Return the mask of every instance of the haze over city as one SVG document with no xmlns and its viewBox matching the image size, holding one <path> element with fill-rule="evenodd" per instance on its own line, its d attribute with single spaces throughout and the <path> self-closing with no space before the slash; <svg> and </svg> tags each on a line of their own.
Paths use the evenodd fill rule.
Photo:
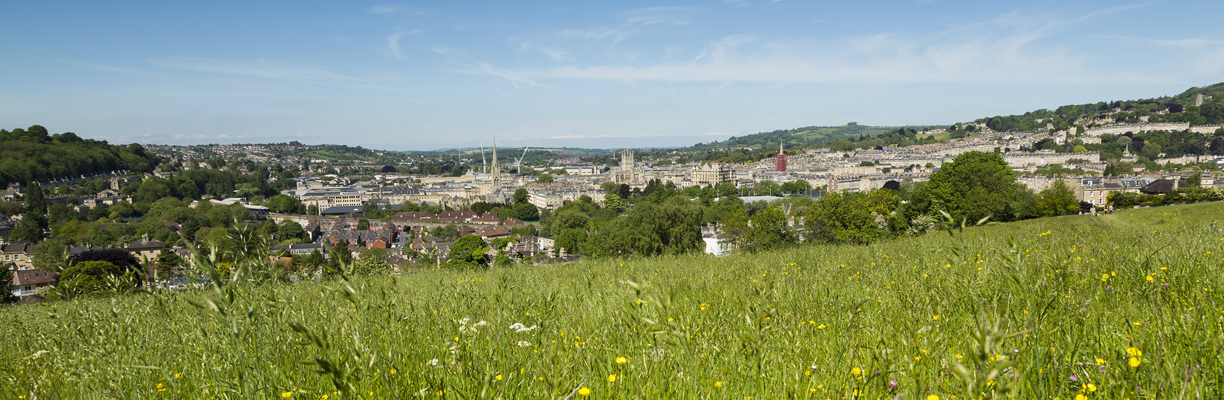
<svg viewBox="0 0 1224 400">
<path fill-rule="evenodd" d="M 7 59 L 0 69 L 0 127 L 39 125 L 118 143 L 178 144 L 283 142 L 330 143 L 396 150 L 487 146 L 495 134 L 504 146 L 647 147 L 683 146 L 761 131 L 855 122 L 868 125 L 945 124 L 1068 104 L 1161 96 L 1224 80 L 1224 40 L 1217 26 L 1224 4 L 1206 1 L 1176 3 L 1049 2 L 1009 5 L 940 1 L 864 2 L 733 1 L 619 2 L 580 4 L 565 2 L 403 2 L 123 3 L 11 2 L 0 7 L 10 33 L 0 38 Z"/>
</svg>

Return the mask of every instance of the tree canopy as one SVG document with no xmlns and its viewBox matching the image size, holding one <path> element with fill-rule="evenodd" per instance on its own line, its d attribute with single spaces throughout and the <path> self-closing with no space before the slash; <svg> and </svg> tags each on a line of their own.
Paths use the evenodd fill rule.
<svg viewBox="0 0 1224 400">
<path fill-rule="evenodd" d="M 487 253 L 490 249 L 485 242 L 479 235 L 471 234 L 463 237 L 456 241 L 450 248 L 449 259 L 446 263 L 447 268 L 460 269 L 487 268 L 489 263 Z"/>
<path fill-rule="evenodd" d="M 931 175 L 929 182 L 922 185 L 913 193 L 908 215 L 912 217 L 921 214 L 935 215 L 940 210 L 944 210 L 958 220 L 966 218 L 972 221 L 977 221 L 988 216 L 997 221 L 1011 221 L 1018 217 L 1019 202 L 1026 189 L 1017 181 L 1014 173 L 999 154 L 974 151 L 960 154 L 952 162 L 943 164 L 940 170 Z"/>
<path fill-rule="evenodd" d="M 0 187 L 13 183 L 27 184 L 33 181 L 108 172 L 117 170 L 152 171 L 158 162 L 158 157 L 148 153 L 138 144 L 123 146 L 110 145 L 105 141 L 83 139 L 71 132 L 52 135 L 43 126 L 35 125 L 25 129 L 0 130 Z"/>
</svg>

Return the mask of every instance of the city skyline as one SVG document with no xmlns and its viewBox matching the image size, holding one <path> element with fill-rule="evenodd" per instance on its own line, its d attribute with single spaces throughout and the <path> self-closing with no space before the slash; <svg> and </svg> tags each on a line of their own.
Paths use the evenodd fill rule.
<svg viewBox="0 0 1224 400">
<path fill-rule="evenodd" d="M 380 2 L 357 4 L 300 3 L 108 4 L 21 3 L 2 6 L 14 33 L 0 39 L 9 59 L 0 69 L 0 127 L 9 129 L 37 124 L 111 142 L 169 144 L 298 142 L 357 145 L 388 150 L 426 150 L 478 146 L 496 134 L 505 148 L 522 146 L 615 148 L 683 146 L 757 132 L 813 125 L 911 125 L 946 124 L 1063 105 L 1175 95 L 1190 87 L 1224 81 L 1224 37 L 1211 27 L 1224 5 L 1197 1 L 1173 7 L 1157 4 L 1035 2 L 1019 6 L 936 1 L 820 4 L 783 0 L 572 5 L 558 2 L 432 4 Z"/>
</svg>

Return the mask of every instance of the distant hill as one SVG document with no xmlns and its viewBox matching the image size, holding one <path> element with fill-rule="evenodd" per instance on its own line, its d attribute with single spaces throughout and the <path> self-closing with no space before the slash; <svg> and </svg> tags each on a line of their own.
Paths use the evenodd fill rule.
<svg viewBox="0 0 1224 400">
<path fill-rule="evenodd" d="M 796 146 L 805 147 L 830 143 L 842 139 L 856 139 L 877 136 L 897 129 L 900 127 L 871 126 L 860 125 L 852 121 L 846 125 L 838 126 L 813 126 L 784 130 L 778 130 L 728 138 L 727 140 L 698 144 L 683 150 L 713 150 L 746 148 L 751 149 L 776 148 L 781 141 L 788 147 Z M 906 127 L 920 130 L 924 127 Z"/>
<path fill-rule="evenodd" d="M 27 184 L 32 181 L 53 179 L 119 170 L 151 172 L 158 163 L 158 157 L 149 153 L 139 144 L 123 146 L 110 145 L 105 141 L 83 139 L 71 132 L 51 135 L 43 126 L 35 125 L 25 129 L 18 128 L 11 131 L 0 129 L 0 189 L 12 183 Z"/>
<path fill-rule="evenodd" d="M 996 131 L 1034 132 L 1053 125 L 1053 131 L 1062 130 L 1077 126 L 1085 126 L 1103 122 L 1130 123 L 1141 123 L 1145 117 L 1150 122 L 1187 122 L 1193 125 L 1205 125 L 1224 124 L 1224 82 L 1208 86 L 1191 88 L 1178 95 L 1146 99 L 1104 101 L 1086 104 L 1061 106 L 1054 109 L 1041 109 L 1018 115 L 998 116 L 977 119 L 973 122 L 982 124 Z M 1203 95 L 1201 106 L 1199 95 Z"/>
<path fill-rule="evenodd" d="M 1109 121 L 1120 123 L 1140 123 L 1145 116 L 1149 122 L 1188 122 L 1194 125 L 1224 124 L 1224 82 L 1208 86 L 1191 88 L 1180 94 L 1149 99 L 1104 101 L 1087 104 L 1061 106 L 1053 110 L 1041 109 L 1018 115 L 984 117 L 970 122 L 986 126 L 996 131 L 1033 132 L 1046 129 L 1052 124 L 1055 131 Z M 884 135 L 892 135 L 897 137 L 885 140 L 883 144 L 897 144 L 905 139 L 904 134 L 897 131 L 904 127 L 912 139 L 912 131 L 920 131 L 931 126 L 916 126 L 896 127 L 859 125 L 852 122 L 846 125 L 833 127 L 813 126 L 746 135 L 708 143 L 700 143 L 683 150 L 698 150 L 759 149 L 777 146 L 781 142 L 788 146 L 807 147 L 830 144 L 842 139 L 848 139 L 852 141 Z M 964 129 L 968 123 L 958 123 L 945 126 L 951 130 Z M 947 140 L 950 135 L 939 136 L 939 140 Z M 1199 94 L 1203 96 L 1201 106 Z M 920 141 L 910 140 L 916 145 Z"/>
</svg>

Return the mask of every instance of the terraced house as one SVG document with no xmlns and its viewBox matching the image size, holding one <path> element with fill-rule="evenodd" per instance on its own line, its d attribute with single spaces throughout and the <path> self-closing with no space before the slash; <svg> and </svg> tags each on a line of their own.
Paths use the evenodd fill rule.
<svg viewBox="0 0 1224 400">
<path fill-rule="evenodd" d="M 16 270 L 26 270 L 34 268 L 33 264 L 34 250 L 34 244 L 27 241 L 19 241 L 4 245 L 2 255 L 0 255 L 0 265 L 14 265 Z"/>
<path fill-rule="evenodd" d="M 11 285 L 12 293 L 18 297 L 25 297 L 45 294 L 57 281 L 57 277 L 47 271 L 40 269 L 25 269 L 13 272 L 13 277 Z"/>
</svg>

